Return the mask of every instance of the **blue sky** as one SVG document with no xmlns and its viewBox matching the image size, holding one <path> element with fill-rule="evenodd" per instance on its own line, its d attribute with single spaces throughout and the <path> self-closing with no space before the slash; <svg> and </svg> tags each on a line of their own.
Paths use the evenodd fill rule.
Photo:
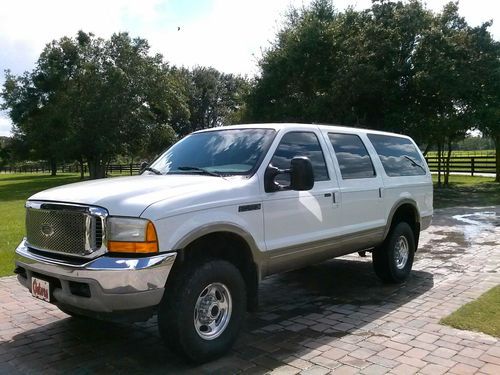
<svg viewBox="0 0 500 375">
<path fill-rule="evenodd" d="M 192 67 L 197 65 L 212 66 L 224 72 L 243 74 L 250 76 L 258 74 L 257 61 L 274 37 L 289 6 L 307 5 L 311 0 L 87 0 L 78 2 L 65 0 L 3 0 L 0 14 L 0 85 L 4 83 L 3 70 L 10 69 L 15 75 L 32 69 L 45 44 L 63 36 L 74 36 L 79 29 L 107 38 L 114 32 L 123 31 L 148 39 L 153 52 L 160 52 L 172 64 Z M 475 25 L 490 19 L 494 20 L 492 31 L 496 39 L 500 41 L 500 2 L 491 0 L 460 0 L 460 11 L 470 24 Z M 339 11 L 350 5 L 359 10 L 370 6 L 371 0 L 333 0 Z M 0 135 L 9 135 L 11 127 L 10 121 L 5 113 L 0 113 Z M 427 6 L 438 12 L 448 0 L 427 0 Z"/>
</svg>

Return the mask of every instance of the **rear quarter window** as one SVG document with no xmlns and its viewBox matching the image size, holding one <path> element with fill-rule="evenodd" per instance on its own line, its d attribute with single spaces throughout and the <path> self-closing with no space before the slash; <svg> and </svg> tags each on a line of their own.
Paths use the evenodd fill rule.
<svg viewBox="0 0 500 375">
<path fill-rule="evenodd" d="M 379 156 L 385 171 L 387 175 L 391 177 L 426 175 L 425 161 L 421 158 L 420 154 L 413 143 L 408 139 L 399 137 L 375 134 L 368 134 L 369 139 Z"/>
</svg>

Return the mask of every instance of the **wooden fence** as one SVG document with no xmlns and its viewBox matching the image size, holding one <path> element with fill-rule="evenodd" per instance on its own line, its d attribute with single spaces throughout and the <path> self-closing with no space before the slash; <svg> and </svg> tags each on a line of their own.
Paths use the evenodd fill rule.
<svg viewBox="0 0 500 375">
<path fill-rule="evenodd" d="M 0 173 L 49 173 L 51 172 L 50 168 L 46 165 L 40 164 L 42 165 L 32 165 L 10 166 L 0 167 Z M 106 174 L 126 174 L 130 175 L 139 174 L 141 169 L 140 164 L 136 163 L 132 163 L 130 164 L 111 164 L 107 165 L 106 170 Z M 71 164 L 62 164 L 57 166 L 57 172 L 64 173 L 80 173 L 80 169 L 79 165 Z M 89 173 L 88 172 L 87 165 L 84 165 L 83 169 L 85 174 Z"/>
<path fill-rule="evenodd" d="M 489 173 L 493 174 L 496 173 L 496 163 L 495 156 L 475 156 L 471 157 L 467 156 L 456 156 L 450 158 L 450 173 L 466 173 L 472 175 L 480 173 Z M 426 157 L 427 164 L 432 172 L 438 172 L 438 166 L 439 162 L 437 157 Z M 441 158 L 441 171 L 445 171 L 445 164 L 446 158 Z"/>
<path fill-rule="evenodd" d="M 108 165 L 106 170 L 108 175 L 109 174 L 128 174 L 132 175 L 137 174 L 141 171 L 141 165 L 139 164 L 111 164 L 109 165 Z"/>
<path fill-rule="evenodd" d="M 496 171 L 496 165 L 495 156 L 454 156 L 450 158 L 450 173 L 466 173 L 472 175 L 480 173 L 489 173 L 494 174 Z M 43 165 L 24 165 L 26 166 L 6 167 L 0 167 L 0 173 L 50 173 L 50 169 Z M 118 174 L 135 175 L 140 173 L 140 163 L 132 163 L 130 164 L 109 164 L 106 170 L 108 174 Z M 68 173 L 80 173 L 79 165 L 73 164 L 58 165 L 57 172 Z M 432 172 L 438 172 L 438 158 L 434 156 L 426 157 L 427 164 Z M 445 171 L 445 158 L 441 159 L 441 171 Z M 84 173 L 87 174 L 87 166 L 84 164 Z"/>
</svg>

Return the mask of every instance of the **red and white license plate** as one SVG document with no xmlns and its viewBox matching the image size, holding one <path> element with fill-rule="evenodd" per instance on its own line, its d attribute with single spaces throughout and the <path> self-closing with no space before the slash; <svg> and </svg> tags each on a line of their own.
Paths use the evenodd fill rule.
<svg viewBox="0 0 500 375">
<path fill-rule="evenodd" d="M 45 301 L 50 302 L 50 287 L 49 282 L 33 277 L 32 278 L 32 295 L 35 297 Z"/>
</svg>

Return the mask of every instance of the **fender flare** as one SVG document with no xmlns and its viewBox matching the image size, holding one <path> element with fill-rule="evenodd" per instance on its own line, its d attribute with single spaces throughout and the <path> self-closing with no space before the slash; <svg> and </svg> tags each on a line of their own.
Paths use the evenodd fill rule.
<svg viewBox="0 0 500 375">
<path fill-rule="evenodd" d="M 261 280 L 262 274 L 262 270 L 265 264 L 265 254 L 258 247 L 252 235 L 241 227 L 233 223 L 225 222 L 217 222 L 215 223 L 209 223 L 195 229 L 187 233 L 179 240 L 177 242 L 173 248 L 180 252 L 188 246 L 188 245 L 201 238 L 207 235 L 215 233 L 222 233 L 224 232 L 234 234 L 242 238 L 246 243 L 251 253 L 252 259 L 255 264 L 257 269 L 258 279 Z"/>
<path fill-rule="evenodd" d="M 408 204 L 412 206 L 414 210 L 415 216 L 415 221 L 420 227 L 420 218 L 421 220 L 420 214 L 417 203 L 416 201 L 410 198 L 403 198 L 395 202 L 389 213 L 386 226 L 384 232 L 383 239 L 385 240 L 392 226 L 392 222 L 395 214 L 398 209 L 405 204 Z"/>
</svg>

